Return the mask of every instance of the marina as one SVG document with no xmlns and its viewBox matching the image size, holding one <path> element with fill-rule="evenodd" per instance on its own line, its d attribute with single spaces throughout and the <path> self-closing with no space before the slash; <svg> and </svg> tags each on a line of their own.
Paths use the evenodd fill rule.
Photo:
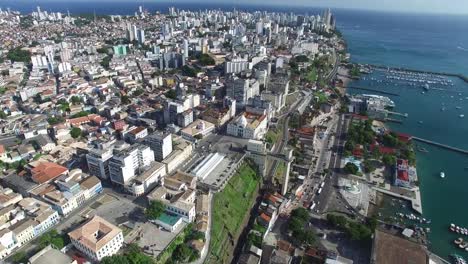
<svg viewBox="0 0 468 264">
<path fill-rule="evenodd" d="M 399 69 L 379 67 L 371 67 L 365 72 L 371 76 L 363 76 L 362 80 L 371 82 L 376 86 L 380 86 L 384 84 L 395 87 L 401 87 L 417 89 L 423 94 L 432 90 L 435 91 L 445 91 L 461 95 L 467 91 L 461 91 L 454 89 L 455 85 L 455 81 L 452 79 L 454 75 L 445 75 L 436 73 L 418 72 L 403 69 Z"/>
<path fill-rule="evenodd" d="M 460 74 L 443 72 L 431 71 L 412 69 L 405 68 L 399 67 L 391 67 L 373 64 L 365 64 L 364 67 L 366 67 L 371 70 L 376 69 L 388 70 L 395 71 L 402 71 L 412 73 L 418 73 L 430 75 L 434 75 L 450 77 L 455 77 L 459 78 L 465 82 L 468 83 L 468 77 L 464 75 Z"/>
</svg>

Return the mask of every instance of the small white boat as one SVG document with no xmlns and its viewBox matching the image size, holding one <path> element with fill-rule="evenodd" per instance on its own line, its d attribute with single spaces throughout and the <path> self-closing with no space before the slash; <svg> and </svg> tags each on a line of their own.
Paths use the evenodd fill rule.
<svg viewBox="0 0 468 264">
<path fill-rule="evenodd" d="M 445 173 L 444 172 L 440 172 L 440 176 L 441 178 L 445 178 Z"/>
<path fill-rule="evenodd" d="M 464 114 L 459 115 L 460 118 L 463 118 L 464 116 Z"/>
<path fill-rule="evenodd" d="M 463 238 L 458 238 L 453 242 L 458 245 L 462 243 L 464 241 Z"/>
</svg>

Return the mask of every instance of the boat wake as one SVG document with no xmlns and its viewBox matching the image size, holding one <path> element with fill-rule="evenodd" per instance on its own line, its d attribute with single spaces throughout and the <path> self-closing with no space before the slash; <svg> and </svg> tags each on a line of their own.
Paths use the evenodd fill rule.
<svg viewBox="0 0 468 264">
<path fill-rule="evenodd" d="M 468 49 L 461 46 L 458 46 L 457 49 L 464 51 L 468 51 Z"/>
</svg>

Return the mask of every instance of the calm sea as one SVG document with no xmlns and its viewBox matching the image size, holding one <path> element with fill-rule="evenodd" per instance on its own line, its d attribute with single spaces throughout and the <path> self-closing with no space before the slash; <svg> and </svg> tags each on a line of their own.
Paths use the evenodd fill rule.
<svg viewBox="0 0 468 264">
<path fill-rule="evenodd" d="M 468 75 L 468 33 L 468 17 L 455 16 L 357 12 L 345 12 L 337 16 L 340 26 L 349 45 L 349 49 L 354 62 L 411 68 Z M 457 78 L 451 78 L 455 86 L 443 87 L 446 91 L 430 91 L 424 94 L 421 86 L 417 87 L 401 84 L 384 83 L 386 73 L 376 72 L 362 80 L 356 81 L 352 85 L 365 87 L 400 94 L 392 97 L 396 104 L 395 111 L 409 114 L 402 124 L 389 124 L 394 130 L 464 149 L 468 149 L 468 84 Z M 468 184 L 468 156 L 450 151 L 417 143 L 429 151 L 428 153 L 419 152 L 417 156 L 417 167 L 421 185 L 424 217 L 432 220 L 430 238 L 431 250 L 442 257 L 447 258 L 449 254 L 458 253 L 468 258 L 468 253 L 455 247 L 452 241 L 459 236 L 449 233 L 448 227 L 451 222 L 463 226 L 468 226 L 467 188 Z M 446 179 L 439 178 L 441 170 L 445 172 Z M 362 91 L 350 90 L 351 93 L 362 93 Z M 467 117 L 460 118 L 461 113 Z M 400 211 L 397 206 L 395 210 Z"/>
<path fill-rule="evenodd" d="M 353 61 L 357 62 L 463 74 L 468 75 L 468 16 L 402 14 L 336 9 L 335 13 L 339 27 L 348 42 Z M 430 153 L 418 153 L 418 170 L 421 183 L 424 217 L 432 220 L 430 240 L 432 251 L 446 258 L 450 253 L 468 254 L 454 247 L 451 242 L 458 236 L 448 233 L 448 226 L 451 222 L 468 227 L 468 207 L 465 203 L 468 195 L 468 169 L 468 156 L 429 146 L 424 146 Z M 461 148 L 468 149 L 468 88 L 468 84 L 453 78 L 454 86 L 447 91 L 432 91 L 422 94 L 420 89 L 403 85 L 396 86 L 367 80 L 360 80 L 353 84 L 397 93 L 401 96 L 391 97 L 397 105 L 396 111 L 409 114 L 402 124 L 391 124 L 392 129 Z M 147 2 L 138 3 L 138 1 L 113 3 L 93 1 L 87 2 L 60 1 L 2 0 L 0 4 L 2 8 L 10 8 L 24 12 L 30 12 L 40 5 L 42 10 L 67 12 L 67 10 L 75 14 L 96 12 L 98 14 L 133 14 L 141 4 L 151 12 L 158 11 L 166 12 L 168 7 L 175 3 Z M 208 8 L 252 10 L 287 11 L 312 14 L 321 13 L 322 9 L 316 8 L 297 8 L 279 7 L 269 8 L 261 6 L 242 6 L 231 4 L 186 4 L 176 4 L 179 9 L 203 10 Z M 439 176 L 440 171 L 444 171 L 447 177 L 442 180 Z M 381 74 L 376 73 L 368 77 L 382 78 Z M 465 114 L 467 118 L 460 118 L 459 114 Z M 441 106 L 447 109 L 441 112 Z"/>
</svg>

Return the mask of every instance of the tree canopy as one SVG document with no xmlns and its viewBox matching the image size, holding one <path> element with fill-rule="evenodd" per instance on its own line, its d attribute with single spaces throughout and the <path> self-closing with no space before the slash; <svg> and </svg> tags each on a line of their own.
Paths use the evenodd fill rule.
<svg viewBox="0 0 468 264">
<path fill-rule="evenodd" d="M 349 162 L 345 164 L 344 171 L 349 174 L 356 174 L 359 170 L 359 168 L 353 163 Z"/>
<path fill-rule="evenodd" d="M 81 129 L 77 127 L 73 127 L 70 132 L 71 136 L 71 137 L 75 139 L 80 137 L 82 133 L 82 130 Z"/>
<path fill-rule="evenodd" d="M 199 63 L 204 66 L 213 65 L 215 64 L 215 60 L 210 56 L 207 54 L 202 54 L 198 56 Z"/>
<path fill-rule="evenodd" d="M 61 249 L 65 246 L 66 242 L 64 238 L 54 229 L 42 235 L 39 239 L 38 243 L 40 248 L 44 248 L 49 245 L 53 245 L 56 249 Z"/>
<path fill-rule="evenodd" d="M 305 229 L 306 223 L 310 220 L 309 212 L 304 208 L 300 207 L 292 211 L 288 223 L 288 229 L 292 234 L 295 240 L 299 243 L 311 244 L 315 243 L 316 239 L 315 232 L 309 229 Z"/>
<path fill-rule="evenodd" d="M 22 62 L 29 63 L 31 60 L 31 54 L 29 50 L 23 50 L 22 47 L 18 47 L 8 51 L 7 56 L 8 59 L 14 62 Z"/>
<path fill-rule="evenodd" d="M 162 202 L 158 201 L 151 201 L 148 207 L 145 211 L 145 214 L 149 219 L 154 220 L 155 220 L 164 213 L 165 209 L 165 205 Z"/>
</svg>

